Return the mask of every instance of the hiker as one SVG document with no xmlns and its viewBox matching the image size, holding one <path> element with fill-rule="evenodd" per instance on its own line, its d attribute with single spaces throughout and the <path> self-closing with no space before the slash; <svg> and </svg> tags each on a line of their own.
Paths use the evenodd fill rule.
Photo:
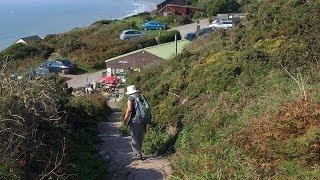
<svg viewBox="0 0 320 180">
<path fill-rule="evenodd" d="M 93 84 L 87 84 L 85 89 L 85 93 L 88 94 L 89 94 L 94 92 L 93 88 Z"/>
<path fill-rule="evenodd" d="M 97 88 L 97 83 L 94 79 L 92 82 L 92 88 L 93 92 L 95 92 Z"/>
<path fill-rule="evenodd" d="M 131 133 L 132 141 L 131 140 L 133 155 L 133 159 L 137 159 L 142 160 L 142 155 L 141 150 L 144 138 L 146 131 L 146 125 L 151 121 L 151 117 L 149 105 L 145 97 L 141 94 L 139 92 L 134 85 L 131 85 L 127 87 L 127 92 L 124 94 L 128 95 L 127 107 L 126 112 L 124 119 L 124 124 L 128 125 L 130 129 Z"/>
<path fill-rule="evenodd" d="M 201 21 L 197 20 L 197 29 L 196 34 L 198 35 L 200 31 L 201 26 L 200 28 L 200 22 Z"/>
</svg>

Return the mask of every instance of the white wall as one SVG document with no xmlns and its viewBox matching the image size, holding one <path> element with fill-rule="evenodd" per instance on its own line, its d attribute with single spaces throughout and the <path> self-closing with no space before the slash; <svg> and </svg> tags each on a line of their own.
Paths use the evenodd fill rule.
<svg viewBox="0 0 320 180">
<path fill-rule="evenodd" d="M 17 41 L 16 44 L 19 43 L 28 44 L 23 40 L 21 39 Z"/>
</svg>

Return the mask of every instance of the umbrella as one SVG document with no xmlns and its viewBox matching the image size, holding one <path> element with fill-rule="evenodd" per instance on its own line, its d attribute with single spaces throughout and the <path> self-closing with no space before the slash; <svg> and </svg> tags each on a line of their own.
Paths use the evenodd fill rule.
<svg viewBox="0 0 320 180">
<path fill-rule="evenodd" d="M 103 76 L 105 77 L 101 77 L 101 79 L 100 79 L 102 83 L 111 84 L 118 84 L 119 83 L 119 79 L 115 76 Z"/>
</svg>

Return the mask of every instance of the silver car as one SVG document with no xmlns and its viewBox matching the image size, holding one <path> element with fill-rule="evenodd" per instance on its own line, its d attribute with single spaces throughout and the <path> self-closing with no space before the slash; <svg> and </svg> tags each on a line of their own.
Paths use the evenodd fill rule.
<svg viewBox="0 0 320 180">
<path fill-rule="evenodd" d="M 127 30 L 122 31 L 121 35 L 120 33 L 120 38 L 121 40 L 125 40 L 130 39 L 137 38 L 141 37 L 145 35 L 145 33 L 143 33 L 135 29 L 131 29 Z"/>
</svg>

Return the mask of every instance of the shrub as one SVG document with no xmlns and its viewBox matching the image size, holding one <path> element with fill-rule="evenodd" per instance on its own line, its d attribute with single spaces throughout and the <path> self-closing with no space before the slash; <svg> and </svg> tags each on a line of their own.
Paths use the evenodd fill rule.
<svg viewBox="0 0 320 180">
<path fill-rule="evenodd" d="M 177 15 L 176 20 L 178 23 L 179 24 L 183 25 L 188 24 L 192 22 L 190 17 L 186 15 L 180 15 L 182 16 L 178 16 Z"/>
<path fill-rule="evenodd" d="M 281 1 L 264 0 L 262 1 L 253 1 L 244 8 L 249 14 L 247 21 L 229 31 L 218 31 L 212 36 L 205 38 L 201 38 L 188 46 L 183 53 L 168 61 L 165 65 L 136 73 L 129 78 L 127 82 L 138 86 L 150 100 L 153 118 L 152 128 L 146 138 L 145 145 L 145 151 L 154 153 L 170 147 L 166 140 L 171 139 L 164 131 L 171 126 L 182 127 L 174 146 L 176 152 L 172 156 L 175 179 L 290 179 L 294 178 L 311 179 L 317 179 L 319 168 L 319 114 L 319 66 L 317 60 L 319 56 L 319 10 L 319 2 L 293 1 L 279 0 Z M 294 81 L 303 81 L 308 95 L 308 101 L 300 97 L 305 93 Z"/>
<path fill-rule="evenodd" d="M 91 25 L 91 26 L 102 25 L 107 25 L 112 23 L 113 22 L 115 21 L 113 20 L 100 20 L 98 21 L 97 21 L 92 24 Z"/>
<path fill-rule="evenodd" d="M 159 16 L 155 19 L 163 23 L 168 25 L 171 24 L 175 23 L 175 17 L 171 15 L 167 16 Z"/>
<path fill-rule="evenodd" d="M 156 39 L 152 37 L 142 37 L 144 38 L 140 38 L 132 41 L 132 42 L 135 47 L 135 49 L 138 49 L 147 47 L 157 45 L 158 43 Z"/>
<path fill-rule="evenodd" d="M 161 34 L 158 38 L 159 45 L 160 44 L 161 44 L 169 42 L 175 41 L 175 37 L 177 34 L 177 40 L 181 40 L 181 36 L 179 31 L 175 30 L 173 31 L 168 31 Z"/>
<path fill-rule="evenodd" d="M 104 96 L 97 94 L 93 94 L 95 95 L 81 96 L 72 98 L 68 106 L 70 109 L 70 114 L 72 114 L 69 119 L 74 121 L 77 122 L 81 122 L 83 118 L 84 119 L 94 119 L 98 117 L 106 116 L 110 111 L 110 107 L 108 106 L 107 99 L 103 97 Z"/>
<path fill-rule="evenodd" d="M 44 58 L 47 58 L 53 51 L 54 53 L 54 49 L 46 45 L 40 44 L 26 45 L 22 43 L 18 43 L 11 46 L 6 49 L 0 54 L 3 57 L 0 57 L 0 58 L 4 59 L 8 58 L 10 60 L 22 60 L 28 58 L 32 58 L 36 56 L 40 56 Z"/>
<path fill-rule="evenodd" d="M 107 174 L 106 169 L 107 166 L 106 163 L 101 156 L 99 156 L 97 151 L 96 146 L 99 142 L 97 127 L 98 124 L 101 120 L 104 121 L 110 111 L 110 108 L 107 103 L 107 99 L 98 94 L 92 94 L 87 96 L 77 97 L 73 97 L 67 106 L 68 114 L 68 121 L 71 129 L 71 133 L 69 137 L 69 143 L 68 156 L 66 160 L 68 164 L 66 168 L 70 174 L 75 174 L 77 179 L 105 179 Z"/>
<path fill-rule="evenodd" d="M 49 79 L 42 79 L 34 81 L 29 81 L 24 79 L 20 82 L 8 79 L 6 75 L 2 74 L 0 76 L 1 81 L 0 86 L 0 100 L 1 104 L 0 111 L 0 126 L 2 130 L 0 132 L 0 156 L 1 166 L 0 179 L 34 179 L 45 178 L 49 176 L 54 177 L 65 177 L 66 172 L 62 165 L 65 161 L 67 131 L 65 113 L 60 108 L 64 106 L 64 99 L 70 95 L 64 90 L 64 83 L 59 82 L 59 79 L 53 77 Z M 58 160 L 61 163 L 57 164 L 52 159 Z"/>
<path fill-rule="evenodd" d="M 143 145 L 143 151 L 148 154 L 162 154 L 166 151 L 168 147 L 166 145 L 169 140 L 170 140 L 170 136 L 168 135 L 159 128 L 149 128 L 147 131 Z"/>
<path fill-rule="evenodd" d="M 207 11 L 209 15 L 214 16 L 217 14 L 222 13 L 228 13 L 235 12 L 239 11 L 240 5 L 236 2 L 238 1 L 232 0 L 211 0 L 207 2 L 206 7 Z"/>
</svg>

